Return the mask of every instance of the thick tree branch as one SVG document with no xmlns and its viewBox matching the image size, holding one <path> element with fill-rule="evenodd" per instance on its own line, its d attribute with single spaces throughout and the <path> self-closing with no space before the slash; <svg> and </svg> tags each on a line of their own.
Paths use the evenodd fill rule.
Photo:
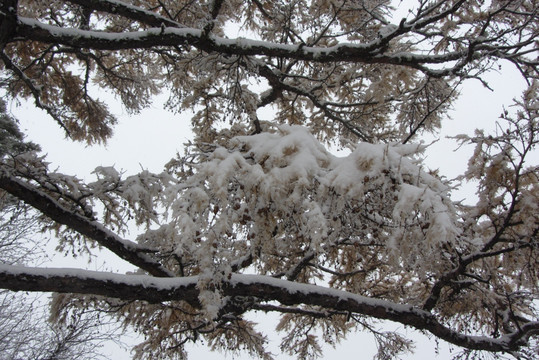
<svg viewBox="0 0 539 360">
<path fill-rule="evenodd" d="M 139 300 L 155 303 L 170 300 L 181 300 L 186 301 L 196 307 L 201 307 L 198 300 L 197 277 L 173 278 L 159 278 L 141 275 L 142 276 L 125 275 L 76 269 L 29 268 L 0 264 L 1 288 L 17 291 L 28 291 L 91 294 L 121 299 L 130 301 Z"/>
<path fill-rule="evenodd" d="M 416 54 L 405 52 L 399 52 L 391 54 L 383 54 L 380 39 L 364 44 L 348 44 L 344 43 L 329 47 L 311 47 L 241 39 L 230 39 L 218 37 L 210 34 L 206 38 L 202 30 L 190 28 L 154 28 L 144 31 L 120 33 L 108 33 L 92 31 L 65 29 L 60 27 L 43 24 L 33 19 L 18 17 L 18 23 L 16 41 L 19 36 L 29 40 L 66 45 L 78 48 L 86 48 L 100 50 L 142 49 L 163 46 L 173 46 L 190 45 L 206 52 L 248 56 L 259 55 L 318 62 L 322 63 L 340 61 L 356 63 L 381 63 L 408 66 L 425 71 L 429 71 L 419 64 L 442 64 L 466 58 L 468 51 L 457 51 L 439 55 Z M 433 71 L 433 75 L 440 74 L 442 70 Z"/>
<path fill-rule="evenodd" d="M 355 313 L 397 322 L 418 329 L 427 331 L 438 337 L 456 345 L 471 349 L 504 352 L 517 350 L 525 339 L 530 336 L 539 334 L 539 322 L 529 322 L 522 325 L 519 331 L 497 338 L 491 338 L 461 334 L 450 329 L 442 324 L 429 312 L 406 305 L 397 304 L 382 300 L 370 298 L 338 290 L 307 284 L 301 284 L 265 276 L 235 274 L 219 286 L 223 295 L 232 297 L 241 296 L 254 297 L 262 301 L 277 301 L 284 305 L 302 304 L 320 307 L 331 311 Z M 168 278 L 159 278 L 137 275 L 123 275 L 71 269 L 36 269 L 5 265 L 0 265 L 0 287 L 15 291 L 31 291 L 94 294 L 126 300 L 141 300 L 153 303 L 168 301 L 185 301 L 195 307 L 199 307 L 197 283 L 200 277 Z M 272 307 L 271 311 L 278 311 L 280 307 Z"/>
<path fill-rule="evenodd" d="M 66 209 L 59 204 L 52 198 L 31 185 L 26 183 L 11 176 L 3 171 L 0 175 L 0 187 L 14 196 L 37 209 L 53 220 L 59 223 L 67 226 L 85 236 L 96 241 L 102 246 L 110 250 L 121 258 L 142 269 L 155 276 L 162 277 L 168 277 L 173 275 L 165 269 L 147 254 L 149 249 L 143 247 L 133 242 L 122 239 L 93 220 L 88 219 L 81 215 Z"/>
</svg>

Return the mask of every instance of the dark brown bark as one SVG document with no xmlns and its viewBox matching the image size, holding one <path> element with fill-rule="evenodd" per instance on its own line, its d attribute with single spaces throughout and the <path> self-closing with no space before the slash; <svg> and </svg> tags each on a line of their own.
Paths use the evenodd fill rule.
<svg viewBox="0 0 539 360">
<path fill-rule="evenodd" d="M 129 19 L 134 20 L 153 27 L 167 26 L 168 27 L 183 27 L 179 23 L 150 11 L 146 11 L 128 4 L 117 2 L 112 3 L 108 1 L 96 0 L 67 0 L 73 4 L 77 4 L 87 9 L 123 16 Z"/>
<path fill-rule="evenodd" d="M 2 51 L 7 43 L 12 40 L 12 39 L 16 33 L 17 19 L 16 11 L 17 7 L 18 0 L 2 0 L 0 7 L 0 51 Z"/>
<path fill-rule="evenodd" d="M 201 30 L 193 29 L 154 28 L 147 31 L 114 34 L 80 30 L 75 33 L 51 25 L 41 26 L 33 20 L 20 18 L 17 29 L 17 37 L 50 44 L 59 44 L 73 47 L 100 50 L 146 49 L 164 46 L 168 47 L 189 45 L 209 53 L 218 53 L 231 55 L 280 57 L 290 59 L 323 63 L 343 61 L 353 63 L 375 63 L 400 65 L 423 69 L 423 65 L 430 64 L 442 64 L 464 58 L 468 55 L 467 51 L 452 52 L 440 55 L 428 55 L 405 53 L 383 54 L 385 47 L 382 41 L 377 40 L 360 46 L 343 44 L 332 48 L 315 48 L 292 45 L 284 45 L 260 41 L 256 42 L 246 42 L 240 39 L 227 39 L 210 36 L 205 37 Z M 431 75 L 441 76 L 445 73 L 440 71 Z"/>
<path fill-rule="evenodd" d="M 143 276 L 119 276 L 115 278 L 114 274 L 103 273 L 103 277 L 98 275 L 100 273 L 80 270 L 65 270 L 57 271 L 52 275 L 44 275 L 46 269 L 40 273 L 25 272 L 22 267 L 13 267 L 13 272 L 7 271 L 0 266 L 1 288 L 17 291 L 31 291 L 88 294 L 98 295 L 132 301 L 133 300 L 146 301 L 150 303 L 158 303 L 173 300 L 182 300 L 200 308 L 198 297 L 199 292 L 196 288 L 196 280 L 190 282 L 183 278 L 176 278 L 176 280 L 181 279 L 181 283 L 170 279 L 171 287 L 166 289 L 156 286 L 157 281 L 162 279 L 160 278 L 153 282 L 151 277 Z M 129 281 L 120 281 L 121 277 Z M 133 279 L 132 283 L 129 279 Z"/>
<path fill-rule="evenodd" d="M 531 334 L 539 334 L 539 322 L 529 322 L 522 325 L 518 331 L 500 338 L 477 337 L 459 333 L 443 325 L 429 312 L 407 305 L 402 305 L 380 300 L 375 300 L 339 291 L 329 291 L 325 288 L 313 285 L 297 284 L 284 280 L 245 275 L 233 275 L 229 281 L 222 282 L 219 287 L 224 296 L 256 298 L 260 301 L 277 301 L 284 305 L 294 305 L 301 304 L 321 307 L 330 311 L 344 311 L 397 322 L 416 329 L 428 331 L 437 337 L 456 345 L 475 350 L 484 350 L 494 352 L 504 352 L 517 350 Z M 40 269 L 36 270 L 7 266 L 0 266 L 0 283 L 2 288 L 18 291 L 50 291 L 66 293 L 92 294 L 127 300 L 139 300 L 154 303 L 169 301 L 185 301 L 195 307 L 199 307 L 197 282 L 199 277 L 159 279 L 146 276 L 120 275 L 79 270 Z"/>
</svg>

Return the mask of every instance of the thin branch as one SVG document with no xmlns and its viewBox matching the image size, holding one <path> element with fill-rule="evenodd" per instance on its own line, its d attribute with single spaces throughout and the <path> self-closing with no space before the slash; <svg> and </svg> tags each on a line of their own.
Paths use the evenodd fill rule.
<svg viewBox="0 0 539 360">
<path fill-rule="evenodd" d="M 130 4 L 119 1 L 95 0 L 67 0 L 67 1 L 81 6 L 87 9 L 91 9 L 96 11 L 100 11 L 122 16 L 129 19 L 134 20 L 153 27 L 157 27 L 164 26 L 181 28 L 183 25 L 166 17 L 162 16 L 151 11 L 145 10 L 139 7 L 134 6 Z"/>
<path fill-rule="evenodd" d="M 0 58 L 4 63 L 6 68 L 12 71 L 28 88 L 32 94 L 36 107 L 45 111 L 49 114 L 65 132 L 67 136 L 71 136 L 70 130 L 66 127 L 61 118 L 54 109 L 49 106 L 44 104 L 41 100 L 41 91 L 39 87 L 35 85 L 31 79 L 27 77 L 23 70 L 22 70 L 14 63 L 11 60 L 4 52 L 5 51 L 0 51 Z"/>
</svg>

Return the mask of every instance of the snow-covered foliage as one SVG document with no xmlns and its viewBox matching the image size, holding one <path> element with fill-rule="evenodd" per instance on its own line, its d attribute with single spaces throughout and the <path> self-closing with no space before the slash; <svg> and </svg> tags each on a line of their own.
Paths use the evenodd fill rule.
<svg viewBox="0 0 539 360">
<path fill-rule="evenodd" d="M 280 313 L 281 350 L 307 360 L 321 355 L 323 342 L 334 345 L 353 331 L 370 331 L 378 343 L 378 359 L 387 359 L 412 350 L 414 343 L 399 333 L 380 330 L 376 320 L 392 320 L 465 348 L 465 357 L 483 351 L 533 358 L 538 353 L 539 186 L 536 147 L 539 140 L 537 39 L 539 4 L 530 0 L 507 1 L 417 0 L 403 20 L 392 17 L 392 1 L 300 0 L 287 1 L 239 0 L 183 1 L 152 0 L 4 0 L 0 6 L 0 86 L 8 100 L 30 99 L 61 126 L 69 138 L 91 144 L 108 140 L 117 121 L 102 93 L 112 93 L 129 115 L 151 106 L 155 94 L 168 91 L 168 109 L 190 115 L 194 137 L 183 153 L 167 163 L 161 173 L 142 172 L 127 176 L 112 166 L 98 166 L 89 181 L 51 169 L 37 145 L 28 143 L 0 102 L 0 188 L 7 205 L 0 209 L 6 239 L 17 238 L 17 216 L 31 206 L 37 213 L 30 226 L 56 239 L 56 250 L 72 256 L 94 255 L 104 247 L 136 268 L 132 274 L 19 267 L 15 249 L 0 261 L 0 287 L 16 291 L 55 291 L 51 319 L 59 324 L 90 310 L 142 334 L 142 342 L 133 349 L 136 359 L 186 358 L 184 343 L 203 339 L 212 349 L 236 352 L 245 350 L 253 357 L 271 359 L 266 337 L 246 315 L 254 311 Z M 469 78 L 480 80 L 504 60 L 516 66 L 529 85 L 522 98 L 502 113 L 497 132 L 457 136 L 463 146 L 476 146 L 466 171 L 451 183 L 422 164 L 431 149 L 422 143 L 422 135 L 438 132 L 463 83 Z M 455 202 L 450 191 L 463 182 L 477 183 L 477 204 Z M 328 150 L 332 145 L 346 149 L 347 155 L 337 156 Z"/>
<path fill-rule="evenodd" d="M 218 275 L 227 276 L 237 265 L 237 259 L 250 259 L 257 272 L 270 275 L 281 274 L 293 280 L 301 275 L 301 281 L 312 283 L 325 277 L 319 267 L 340 268 L 344 265 L 346 271 L 363 270 L 365 277 L 382 269 L 357 266 L 362 263 L 368 264 L 383 256 L 385 264 L 396 274 L 414 269 L 419 281 L 414 286 L 422 286 L 426 277 L 441 273 L 450 267 L 449 254 L 442 249 L 455 246 L 459 229 L 455 210 L 448 196 L 449 188 L 438 179 L 424 172 L 413 157 L 422 150 L 422 146 L 360 143 L 350 155 L 340 158 L 331 155 L 305 128 L 297 126 L 280 126 L 273 132 L 231 138 L 229 148 L 219 147 L 200 158 L 198 163 L 182 164 L 190 169 L 177 186 L 167 189 L 164 195 L 170 203 L 169 208 L 173 222 L 161 231 L 170 236 L 166 243 L 176 255 L 189 263 L 194 261 L 210 280 L 220 280 Z M 353 289 L 356 281 L 337 280 L 340 276 L 332 276 L 330 282 L 339 282 L 339 287 Z M 387 296 L 399 300 L 399 294 L 393 293 Z M 304 273 L 303 268 L 308 263 L 310 269 Z M 415 295 L 405 301 L 419 299 Z M 368 294 L 375 289 L 364 289 Z"/>
</svg>

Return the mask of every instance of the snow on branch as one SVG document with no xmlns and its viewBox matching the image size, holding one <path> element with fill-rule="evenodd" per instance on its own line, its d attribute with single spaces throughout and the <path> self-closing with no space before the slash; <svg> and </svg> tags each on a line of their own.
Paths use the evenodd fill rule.
<svg viewBox="0 0 539 360">
<path fill-rule="evenodd" d="M 294 277 L 321 261 L 320 254 L 333 254 L 326 261 L 333 262 L 334 251 L 340 249 L 354 257 L 357 250 L 354 246 L 373 244 L 384 247 L 387 260 L 397 271 L 404 263 L 422 277 L 429 273 L 440 271 L 440 267 L 451 266 L 451 261 L 445 247 L 456 242 L 460 231 L 455 216 L 455 210 L 448 198 L 449 188 L 443 182 L 423 171 L 413 158 L 422 150 L 422 146 L 359 143 L 353 153 L 341 158 L 335 157 L 322 146 L 306 128 L 299 126 L 281 126 L 276 132 L 237 137 L 231 140 L 229 148 L 219 147 L 196 165 L 196 173 L 184 179 L 182 188 L 172 187 L 165 192 L 173 221 L 167 227 L 169 233 L 175 234 L 176 254 L 198 261 L 211 280 L 221 270 L 229 272 L 229 265 L 239 259 L 249 259 L 248 263 L 264 263 L 267 271 Z M 376 257 L 380 254 L 366 246 L 361 256 Z M 275 264 L 270 258 L 280 259 Z"/>
<path fill-rule="evenodd" d="M 463 58 L 469 52 L 465 51 L 448 52 L 440 55 L 429 55 L 406 52 L 396 52 L 392 54 L 384 54 L 380 51 L 381 41 L 377 40 L 364 44 L 343 43 L 329 47 L 314 47 L 299 45 L 283 44 L 257 40 L 251 40 L 242 38 L 232 39 L 224 38 L 213 35 L 204 36 L 202 30 L 191 28 L 152 28 L 144 31 L 117 33 L 71 29 L 45 24 L 30 18 L 18 17 L 18 33 L 24 34 L 25 38 L 51 44 L 60 44 L 80 48 L 104 50 L 113 50 L 151 48 L 161 46 L 175 46 L 190 45 L 210 53 L 215 52 L 224 54 L 249 56 L 258 55 L 319 62 L 329 62 L 342 61 L 356 63 L 382 63 L 417 67 L 421 64 L 443 64 Z"/>
<path fill-rule="evenodd" d="M 523 325 L 519 331 L 496 339 L 479 336 L 472 336 L 458 333 L 444 326 L 430 313 L 413 307 L 365 297 L 338 290 L 313 285 L 297 283 L 265 276 L 233 274 L 228 281 L 223 281 L 220 285 L 224 296 L 246 296 L 255 297 L 263 301 L 277 301 L 285 305 L 294 305 L 301 304 L 317 306 L 330 310 L 345 311 L 393 321 L 422 330 L 428 331 L 436 336 L 454 344 L 472 349 L 498 352 L 515 350 L 520 345 L 519 340 L 539 331 L 539 322 L 530 322 Z M 185 301 L 195 307 L 201 307 L 198 300 L 199 292 L 197 287 L 198 277 L 166 278 L 158 278 L 141 275 L 123 275 L 76 269 L 32 268 L 4 265 L 0 265 L 0 282 L 2 288 L 18 291 L 66 292 L 99 295 L 127 300 L 139 300 L 155 303 L 167 301 Z M 277 307 L 272 308 L 278 311 Z"/>
<path fill-rule="evenodd" d="M 65 208 L 48 195 L 42 192 L 33 186 L 13 177 L 7 171 L 3 171 L 0 175 L 0 187 L 30 205 L 34 207 L 50 218 L 59 223 L 67 226 L 83 235 L 96 241 L 101 245 L 110 250 L 123 259 L 144 270 L 155 276 L 163 276 L 167 277 L 171 275 L 167 270 L 163 268 L 148 254 L 149 249 L 127 240 L 121 238 L 95 221 Z"/>
<path fill-rule="evenodd" d="M 328 46 L 323 46 L 302 42 L 295 44 L 237 38 L 233 39 L 217 36 L 209 31 L 214 28 L 211 21 L 204 28 L 188 27 L 152 11 L 119 1 L 103 0 L 82 1 L 72 0 L 68 2 L 80 5 L 86 9 L 100 11 L 134 20 L 152 28 L 139 31 L 123 32 L 90 31 L 79 28 L 67 28 L 42 23 L 37 20 L 19 16 L 13 40 L 20 38 L 38 41 L 49 44 L 60 44 L 80 48 L 100 50 L 142 49 L 164 46 L 168 47 L 191 46 L 209 53 L 218 53 L 230 55 L 251 56 L 257 55 L 323 63 L 344 61 L 352 63 L 401 65 L 414 68 L 435 77 L 447 76 L 461 71 L 473 61 L 489 56 L 504 58 L 520 66 L 524 65 L 533 67 L 537 66 L 537 62 L 525 57 L 531 52 L 527 47 L 533 44 L 534 34 L 525 31 L 520 41 L 512 45 L 498 46 L 495 41 L 499 39 L 485 37 L 484 29 L 480 36 L 464 41 L 465 46 L 460 45 L 455 47 L 445 46 L 444 51 L 440 51 L 444 38 L 436 52 L 425 52 L 413 47 L 389 49 L 389 43 L 400 37 L 416 37 L 425 41 L 436 36 L 429 31 L 429 27 L 459 11 L 463 7 L 464 1 L 459 1 L 445 8 L 439 4 L 426 11 L 418 13 L 415 19 L 407 21 L 403 19 L 399 25 L 386 24 L 378 30 L 379 37 L 359 43 L 350 43 L 342 42 Z M 506 9 L 503 7 L 487 15 L 493 18 Z M 216 17 L 222 2 L 216 2 L 217 8 L 211 10 Z M 427 67 L 442 64 L 446 67 Z M 518 29 L 508 29 L 508 34 Z M 448 25 L 447 29 L 455 30 Z"/>
</svg>

